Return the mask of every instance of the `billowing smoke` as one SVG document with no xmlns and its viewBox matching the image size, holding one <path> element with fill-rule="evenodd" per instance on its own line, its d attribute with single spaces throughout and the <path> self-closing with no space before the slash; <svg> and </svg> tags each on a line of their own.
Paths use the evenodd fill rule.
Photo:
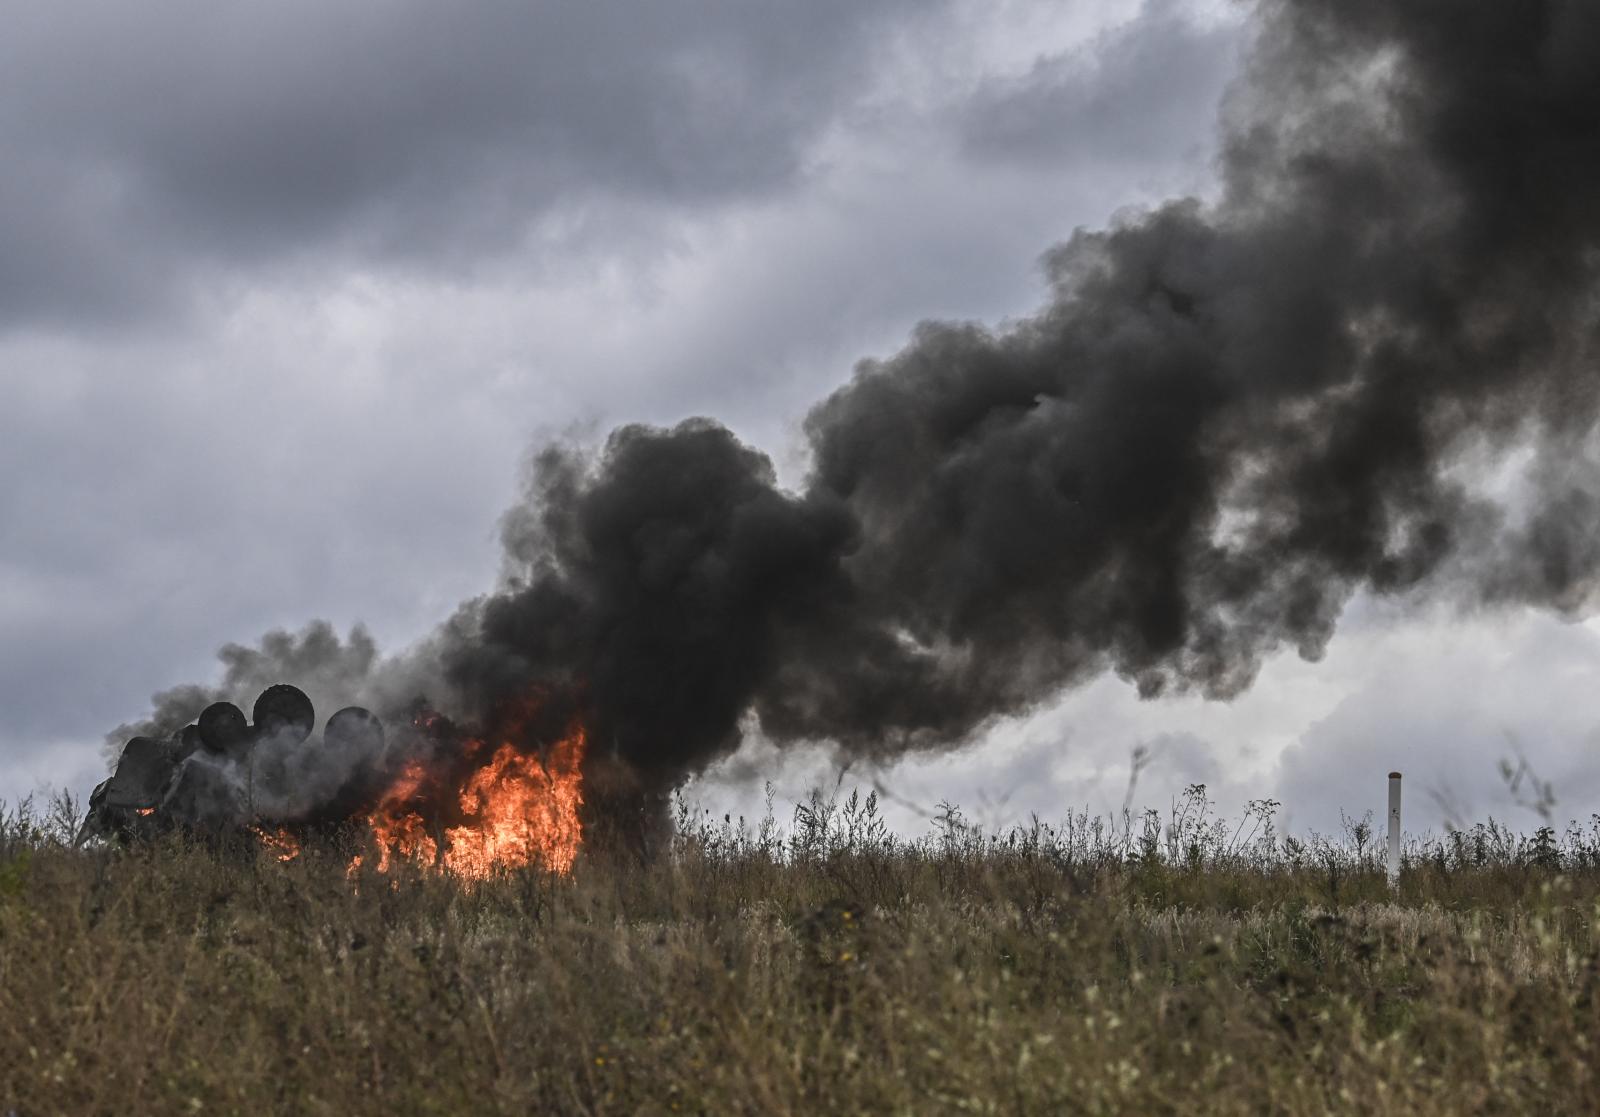
<svg viewBox="0 0 1600 1117">
<path fill-rule="evenodd" d="M 332 710 L 349 701 L 372 702 L 378 655 L 377 645 L 364 628 L 356 627 L 345 642 L 327 622 L 317 621 L 297 636 L 278 631 L 265 636 L 257 648 L 231 643 L 217 653 L 224 666 L 223 678 L 216 686 L 186 685 L 155 695 L 153 712 L 141 721 L 120 725 L 106 736 L 107 751 L 113 758 L 130 736 L 170 737 L 196 718 L 205 706 L 229 700 L 248 710 L 255 695 L 284 679 L 294 679 L 307 692 L 317 709 Z"/>
<path fill-rule="evenodd" d="M 396 661 L 377 660 L 365 638 L 325 646 L 333 674 L 297 662 L 298 649 L 327 644 L 321 630 L 228 654 L 229 689 L 290 677 L 311 691 L 336 681 L 337 700 L 393 708 L 420 691 L 455 717 L 483 720 L 537 688 L 553 727 L 581 716 L 595 757 L 617 761 L 647 790 L 668 789 L 730 751 L 751 724 L 775 741 L 818 740 L 879 758 L 960 741 L 1093 675 L 1115 670 L 1149 696 L 1188 689 L 1226 698 L 1249 686 L 1264 657 L 1280 646 L 1319 656 L 1352 593 L 1435 594 L 1470 604 L 1517 601 L 1578 613 L 1593 603 L 1600 566 L 1600 484 L 1590 451 L 1600 400 L 1600 204 L 1600 7 L 1587 0 L 1265 0 L 1248 69 L 1225 103 L 1217 201 L 1179 200 L 1100 232 L 1081 232 L 1047 256 L 1054 297 L 1035 316 L 1001 328 L 930 322 L 893 358 L 868 362 L 805 420 L 814 466 L 800 492 L 781 490 L 768 460 L 711 420 L 617 430 L 598 451 L 556 446 L 536 457 L 526 501 L 506 517 L 509 576 L 500 590 L 465 605 L 424 647 Z"/>
</svg>

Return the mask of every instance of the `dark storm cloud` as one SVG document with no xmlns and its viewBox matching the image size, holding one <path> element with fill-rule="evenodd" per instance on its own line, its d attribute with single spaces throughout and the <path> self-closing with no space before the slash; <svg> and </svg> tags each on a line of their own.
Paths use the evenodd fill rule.
<svg viewBox="0 0 1600 1117">
<path fill-rule="evenodd" d="M 1171 0 L 1152 0 L 1137 18 L 1104 33 L 1082 47 L 1063 54 L 1039 59 L 1026 76 L 986 82 L 964 111 L 960 134 L 973 158 L 1075 167 L 1147 161 L 1152 152 L 1174 153 L 1208 147 L 1216 124 L 1217 94 L 1235 70 L 1243 32 L 1238 24 L 1203 25 Z"/>
<path fill-rule="evenodd" d="M 0 325 L 137 315 L 181 295 L 195 265 L 229 266 L 340 254 L 454 271 L 518 245 L 555 210 L 574 222 L 607 198 L 696 203 L 773 190 L 796 180 L 807 145 L 868 74 L 880 22 L 901 0 L 742 4 L 716 0 L 689 3 L 481 4 L 449 8 L 419 2 L 221 6 L 198 3 L 81 6 L 69 16 L 36 5 L 7 4 L 0 46 L 0 148 L 7 170 L 0 192 Z"/>
</svg>

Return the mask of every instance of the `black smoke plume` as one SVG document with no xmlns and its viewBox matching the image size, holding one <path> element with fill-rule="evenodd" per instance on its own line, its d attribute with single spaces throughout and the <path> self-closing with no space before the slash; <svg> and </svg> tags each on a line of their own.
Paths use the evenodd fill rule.
<svg viewBox="0 0 1600 1117">
<path fill-rule="evenodd" d="M 1600 7 L 1589 0 L 1265 0 L 1247 69 L 1224 104 L 1218 199 L 1176 201 L 1098 232 L 1080 232 L 1047 255 L 1054 296 L 1035 316 L 1002 328 L 930 322 L 893 358 L 868 362 L 806 418 L 813 472 L 798 493 L 779 488 L 769 461 L 711 420 L 617 430 L 596 453 L 559 445 L 537 456 L 526 500 L 505 521 L 510 574 L 501 589 L 467 604 L 421 650 L 373 666 L 338 702 L 409 698 L 397 678 L 423 685 L 452 716 L 481 720 L 537 687 L 555 726 L 578 714 L 589 727 L 592 753 L 629 769 L 645 790 L 666 790 L 730 751 L 752 724 L 773 741 L 818 740 L 876 758 L 958 742 L 1091 676 L 1114 670 L 1148 696 L 1191 690 L 1226 698 L 1249 686 L 1265 655 L 1284 646 L 1318 657 L 1353 593 L 1439 595 L 1468 604 L 1516 601 L 1578 614 L 1593 603 L 1600 566 L 1600 489 L 1591 451 L 1600 397 L 1600 201 Z"/>
</svg>

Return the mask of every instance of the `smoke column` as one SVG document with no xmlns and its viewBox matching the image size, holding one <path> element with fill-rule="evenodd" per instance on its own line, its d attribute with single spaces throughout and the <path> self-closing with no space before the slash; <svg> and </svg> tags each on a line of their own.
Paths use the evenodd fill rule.
<svg viewBox="0 0 1600 1117">
<path fill-rule="evenodd" d="M 504 521 L 509 574 L 500 589 L 467 604 L 422 647 L 393 660 L 327 647 L 356 700 L 403 702 L 413 684 L 454 715 L 480 718 L 538 687 L 555 724 L 581 713 L 596 751 L 626 764 L 648 789 L 668 789 L 733 749 L 752 716 L 774 741 L 821 740 L 875 758 L 955 744 L 1092 676 L 1114 670 L 1149 696 L 1184 690 L 1225 698 L 1249 686 L 1266 654 L 1285 646 L 1318 657 L 1352 593 L 1434 595 L 1469 605 L 1524 602 L 1577 615 L 1593 604 L 1600 561 L 1600 488 L 1593 462 L 1600 310 L 1600 7 L 1587 0 L 1265 0 L 1249 65 L 1224 105 L 1218 201 L 1178 200 L 1099 232 L 1081 232 L 1046 256 L 1054 295 L 1036 315 L 1005 328 L 927 322 L 898 355 L 865 363 L 806 419 L 813 471 L 800 492 L 779 489 L 769 460 L 710 419 L 616 430 L 598 451 L 556 445 L 537 456 L 525 500 Z M 1512 498 L 1492 499 L 1481 479 L 1517 465 Z"/>
</svg>

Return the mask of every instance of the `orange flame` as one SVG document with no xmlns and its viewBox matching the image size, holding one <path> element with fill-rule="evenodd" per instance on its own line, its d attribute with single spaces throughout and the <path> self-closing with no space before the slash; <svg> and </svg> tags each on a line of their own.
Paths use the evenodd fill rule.
<svg viewBox="0 0 1600 1117">
<path fill-rule="evenodd" d="M 263 847 L 276 853 L 278 862 L 290 862 L 301 854 L 301 842 L 286 829 L 268 830 L 258 826 L 252 827 Z"/>
<path fill-rule="evenodd" d="M 483 879 L 497 869 L 536 864 L 561 875 L 570 872 L 583 838 L 579 812 L 583 800 L 580 768 L 587 740 L 580 728 L 539 755 L 522 753 L 508 742 L 500 745 L 487 764 L 474 772 L 455 796 L 463 820 L 460 825 L 431 828 L 416 806 L 431 777 L 419 761 L 406 765 L 367 820 L 378 847 L 377 871 L 386 872 L 396 860 L 410 860 L 438 867 L 466 879 Z M 465 747 L 474 752 L 484 749 L 482 741 L 468 740 Z M 359 856 L 350 864 L 353 872 L 361 863 Z"/>
<path fill-rule="evenodd" d="M 406 767 L 384 795 L 378 807 L 367 819 L 378 846 L 379 858 L 375 867 L 381 872 L 389 871 L 392 857 L 434 863 L 437 859 L 438 847 L 420 814 L 414 808 L 413 801 L 427 782 L 427 774 L 420 762 L 413 761 Z"/>
</svg>

